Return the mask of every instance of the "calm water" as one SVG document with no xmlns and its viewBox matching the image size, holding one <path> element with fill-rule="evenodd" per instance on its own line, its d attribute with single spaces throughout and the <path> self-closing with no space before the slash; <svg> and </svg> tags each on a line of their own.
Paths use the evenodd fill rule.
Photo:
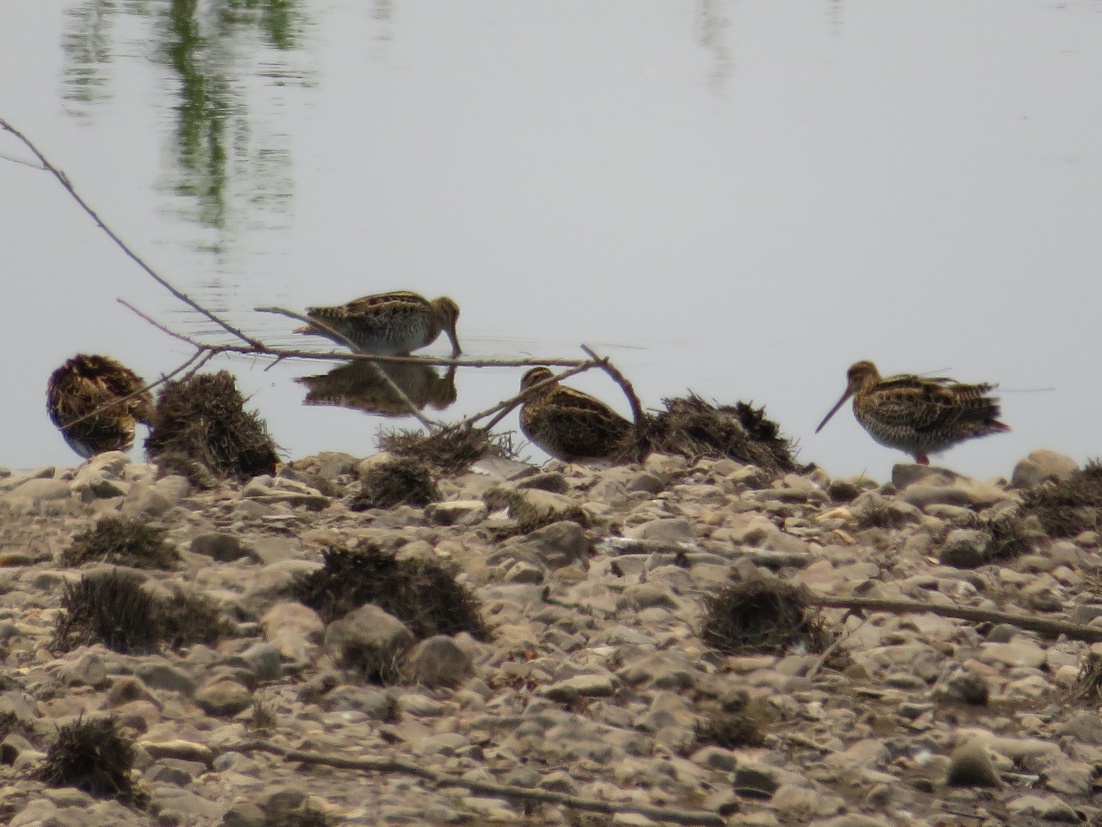
<svg viewBox="0 0 1102 827">
<path fill-rule="evenodd" d="M 611 356 L 650 406 L 690 388 L 721 403 L 752 398 L 800 442 L 801 456 L 838 475 L 862 472 L 884 479 L 902 455 L 874 444 L 846 412 L 816 436 L 813 428 L 843 389 L 846 366 L 867 357 L 887 372 L 935 372 L 1002 383 L 1008 434 L 964 445 L 941 458 L 950 467 L 979 476 L 1006 474 L 1027 451 L 1044 446 L 1084 459 L 1102 454 L 1102 324 L 1102 2 L 829 0 L 450 2 L 375 0 L 173 2 L 36 0 L 0 4 L 0 115 L 30 136 L 121 236 L 177 287 L 271 344 L 292 344 L 291 321 L 251 312 L 257 304 L 302 308 L 394 288 L 452 297 L 461 305 L 460 340 L 472 357 L 576 357 L 583 342 Z M 78 350 L 112 353 L 149 378 L 176 367 L 190 352 L 116 303 L 120 296 L 182 333 L 227 340 L 153 283 L 108 240 L 48 174 L 10 160 L 30 157 L 10 135 L 0 133 L 0 328 L 5 346 L 1 465 L 18 468 L 78 462 L 43 413 L 44 384 L 52 369 Z M 353 410 L 302 405 L 306 389 L 292 379 L 321 372 L 316 366 L 224 359 L 291 457 L 329 449 L 369 454 L 381 419 Z M 519 370 L 460 371 L 457 402 L 439 416 L 455 419 L 515 392 Z M 593 375 L 575 383 L 628 410 L 609 381 Z"/>
</svg>

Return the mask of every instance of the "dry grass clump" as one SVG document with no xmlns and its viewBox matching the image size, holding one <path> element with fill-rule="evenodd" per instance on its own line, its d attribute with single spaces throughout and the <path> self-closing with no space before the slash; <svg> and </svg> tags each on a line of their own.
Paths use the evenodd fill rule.
<svg viewBox="0 0 1102 827">
<path fill-rule="evenodd" d="M 388 508 L 402 504 L 424 506 L 439 499 L 439 492 L 429 467 L 425 462 L 411 456 L 398 456 L 392 459 L 374 464 L 361 476 L 362 493 L 351 501 L 350 508 L 354 511 L 361 511 L 370 508 Z"/>
<path fill-rule="evenodd" d="M 1073 537 L 1084 531 L 1102 529 L 1102 463 L 1096 460 L 1087 463 L 1085 467 L 1074 471 L 1064 480 L 1047 482 L 1023 493 L 1023 512 L 1035 514 L 1043 530 L 1051 537 L 1058 538 Z"/>
<path fill-rule="evenodd" d="M 691 392 L 687 398 L 662 399 L 665 409 L 646 419 L 646 440 L 654 450 L 684 456 L 694 460 L 704 457 L 725 457 L 775 472 L 795 471 L 797 466 L 791 441 L 781 436 L 779 426 L 765 417 L 765 410 L 740 401 L 734 406 L 710 404 Z"/>
<path fill-rule="evenodd" d="M 136 519 L 119 516 L 108 516 L 99 520 L 93 528 L 76 535 L 69 547 L 60 554 L 60 561 L 63 566 L 74 567 L 90 562 L 115 564 L 136 568 L 159 569 L 171 569 L 180 561 L 180 555 L 176 548 L 165 541 L 165 530 Z"/>
<path fill-rule="evenodd" d="M 75 787 L 98 798 L 114 798 L 143 807 L 148 801 L 148 796 L 135 786 L 131 776 L 135 755 L 132 741 L 122 736 L 115 718 L 98 717 L 90 719 L 80 718 L 59 728 L 57 739 L 48 749 L 45 761 L 34 773 L 35 778 L 52 787 Z"/>
<path fill-rule="evenodd" d="M 517 456 L 512 444 L 510 434 L 496 435 L 482 428 L 460 428 L 453 431 L 430 434 L 418 431 L 396 430 L 379 432 L 378 443 L 380 448 L 397 457 L 404 457 L 416 460 L 435 468 L 440 474 L 451 475 L 463 473 L 475 462 L 484 457 L 498 457 L 513 459 Z"/>
<path fill-rule="evenodd" d="M 326 624 L 367 603 L 373 603 L 405 623 L 418 639 L 440 634 L 451 635 L 464 631 L 479 639 L 488 639 L 489 631 L 481 614 L 479 601 L 472 591 L 458 582 L 452 574 L 436 563 L 414 559 L 398 559 L 374 544 L 355 550 L 333 546 L 323 552 L 324 567 L 299 579 L 294 588 L 296 598 L 317 611 Z"/>
<path fill-rule="evenodd" d="M 209 470 L 215 477 L 244 480 L 262 474 L 275 474 L 278 459 L 276 448 L 262 419 L 257 414 L 244 411 L 245 399 L 237 389 L 234 377 L 225 370 L 217 373 L 199 374 L 183 380 L 166 382 L 158 398 L 152 431 L 145 444 L 147 453 L 154 459 L 168 454 L 178 465 L 182 456 Z"/>
<path fill-rule="evenodd" d="M 775 577 L 757 576 L 731 582 L 715 594 L 705 598 L 705 614 L 700 635 L 706 644 L 722 654 L 771 653 L 780 654 L 795 647 L 802 647 L 811 652 L 821 652 L 831 643 L 833 636 L 826 628 L 817 609 L 808 604 L 805 590 Z"/>
<path fill-rule="evenodd" d="M 892 508 L 891 504 L 881 499 L 870 499 L 867 504 L 856 514 L 858 531 L 873 528 L 893 529 L 901 527 L 909 521 L 908 515 L 899 509 Z"/>
<path fill-rule="evenodd" d="M 66 585 L 50 648 L 54 652 L 69 651 L 79 646 L 100 643 L 115 651 L 126 653 L 145 653 L 157 651 L 162 644 L 173 648 L 189 643 L 213 643 L 228 633 L 228 625 L 220 616 L 214 604 L 204 597 L 179 595 L 171 599 L 158 598 L 142 587 L 142 579 L 133 573 L 113 570 L 85 576 L 77 583 Z"/>
</svg>

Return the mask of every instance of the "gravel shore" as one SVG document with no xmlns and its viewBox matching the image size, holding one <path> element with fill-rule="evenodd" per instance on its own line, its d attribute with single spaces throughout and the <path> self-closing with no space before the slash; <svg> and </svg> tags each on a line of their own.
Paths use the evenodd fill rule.
<svg viewBox="0 0 1102 827">
<path fill-rule="evenodd" d="M 937 468 L 898 464 L 891 482 L 831 479 L 821 468 L 777 477 L 738 462 L 652 455 L 645 463 L 599 470 L 554 462 L 538 470 L 499 460 L 438 482 L 439 502 L 353 511 L 362 473 L 386 458 L 328 453 L 288 463 L 277 475 L 202 490 L 115 451 L 71 469 L 49 467 L 0 478 L 0 820 L 13 826 L 434 824 L 639 825 L 657 823 L 887 827 L 906 825 L 1101 824 L 1102 725 L 1097 685 L 1086 678 L 1102 644 L 928 613 L 816 609 L 830 642 L 823 652 L 799 643 L 777 651 L 718 652 L 703 635 L 711 599 L 735 578 L 776 577 L 821 596 L 906 600 L 1042 617 L 1102 629 L 1098 531 L 1091 527 L 1060 538 L 1050 529 L 999 539 L 1033 492 L 1081 472 L 1069 458 L 1039 450 L 1017 464 L 1011 479 L 980 481 Z M 203 597 L 224 628 L 218 640 L 121 653 L 99 643 L 60 651 L 55 639 L 64 599 L 82 579 L 112 567 L 95 560 L 67 566 L 74 542 L 106 517 L 125 517 L 160 529 L 179 562 L 124 569 L 164 601 Z M 322 568 L 326 549 L 368 547 L 442 567 L 477 598 L 488 634 L 419 635 L 374 605 L 330 621 L 300 600 L 302 580 Z M 132 776 L 141 805 L 36 780 L 61 726 L 109 716 L 134 747 Z M 352 664 L 366 650 L 396 652 L 387 680 L 374 682 Z"/>
</svg>

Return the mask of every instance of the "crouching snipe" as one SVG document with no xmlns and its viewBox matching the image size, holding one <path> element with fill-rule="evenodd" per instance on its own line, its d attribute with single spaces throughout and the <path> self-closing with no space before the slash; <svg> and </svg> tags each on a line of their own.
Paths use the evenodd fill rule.
<svg viewBox="0 0 1102 827">
<path fill-rule="evenodd" d="M 989 383 L 967 385 L 948 378 L 925 378 L 912 375 L 900 375 L 882 378 L 872 361 L 860 361 L 849 367 L 847 390 L 815 430 L 817 434 L 852 395 L 854 415 L 874 440 L 883 445 L 911 454 L 919 464 L 929 465 L 929 454 L 941 452 L 963 441 L 1009 430 L 1009 426 L 999 420 L 1000 408 L 997 398 L 987 394 L 997 386 Z"/>
<path fill-rule="evenodd" d="M 525 436 L 551 456 L 567 462 L 613 460 L 630 448 L 630 441 L 634 428 L 631 422 L 594 397 L 552 381 L 540 388 L 533 387 L 555 377 L 548 367 L 534 367 L 525 374 L 521 382 L 521 391 L 528 391 L 519 415 L 521 429 Z"/>
<path fill-rule="evenodd" d="M 114 450 L 127 451 L 134 442 L 136 421 L 151 425 L 153 406 L 150 392 L 143 390 L 145 382 L 135 373 L 115 360 L 97 354 L 78 354 L 53 372 L 48 380 L 47 395 L 47 412 L 71 448 L 83 458 Z"/>
</svg>

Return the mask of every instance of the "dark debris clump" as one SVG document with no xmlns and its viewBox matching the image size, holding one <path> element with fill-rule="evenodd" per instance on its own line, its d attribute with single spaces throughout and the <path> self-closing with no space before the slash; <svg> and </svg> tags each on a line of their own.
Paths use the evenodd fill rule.
<svg viewBox="0 0 1102 827">
<path fill-rule="evenodd" d="M 475 462 L 485 457 L 517 458 L 509 434 L 495 435 L 482 428 L 461 428 L 451 431 L 429 434 L 418 431 L 393 430 L 379 433 L 378 446 L 396 457 L 412 459 L 432 467 L 440 474 L 453 475 L 464 473 Z"/>
<path fill-rule="evenodd" d="M 823 652 L 834 637 L 826 628 L 817 609 L 809 604 L 805 590 L 775 577 L 751 577 L 730 582 L 717 593 L 705 599 L 705 615 L 702 625 L 701 637 L 707 645 L 724 654 L 770 653 L 781 654 L 794 647 L 803 647 L 812 652 Z"/>
<path fill-rule="evenodd" d="M 1083 468 L 1075 471 L 1062 481 L 1046 482 L 1023 493 L 1023 512 L 1037 516 L 1041 527 L 1048 536 L 1055 538 L 1073 537 L 1084 531 L 1102 529 L 1102 463 L 1092 460 Z"/>
<path fill-rule="evenodd" d="M 429 466 L 424 462 L 412 456 L 399 456 L 371 465 L 361 476 L 362 493 L 351 502 L 350 507 L 352 511 L 361 511 L 370 508 L 388 508 L 402 504 L 424 506 L 439 499 L 440 495 Z"/>
<path fill-rule="evenodd" d="M 276 448 L 262 419 L 255 413 L 244 411 L 245 400 L 237 388 L 234 377 L 225 370 L 217 373 L 199 374 L 183 380 L 167 382 L 159 394 L 151 433 L 145 444 L 147 453 L 153 460 L 166 454 L 174 464 L 185 467 L 184 458 L 206 469 L 217 478 L 245 480 L 258 475 L 275 473 L 278 460 Z"/>
<path fill-rule="evenodd" d="M 165 541 L 165 530 L 136 519 L 119 516 L 108 516 L 99 520 L 93 528 L 76 535 L 68 548 L 63 551 L 60 557 L 61 564 L 68 567 L 75 567 L 85 563 L 106 563 L 137 568 L 160 569 L 171 569 L 180 561 L 180 555 L 176 548 Z"/>
<path fill-rule="evenodd" d="M 777 473 L 798 470 L 792 442 L 781 435 L 779 426 L 765 416 L 765 410 L 740 401 L 735 406 L 710 404 L 692 392 L 688 397 L 663 399 L 664 410 L 646 418 L 646 440 L 652 449 L 660 452 L 681 455 L 693 460 L 704 457 L 729 458 Z"/>
<path fill-rule="evenodd" d="M 229 626 L 209 599 L 198 595 L 178 595 L 168 599 L 155 596 L 143 588 L 141 577 L 130 572 L 113 570 L 84 576 L 75 584 L 67 584 L 50 646 L 51 651 L 64 652 L 85 645 L 100 643 L 115 651 L 126 653 L 153 653 L 163 645 L 174 648 L 191 643 L 214 643 L 229 632 Z"/>
<path fill-rule="evenodd" d="M 131 775 L 135 757 L 133 743 L 122 735 L 115 718 L 97 717 L 88 719 L 80 718 L 59 728 L 56 741 L 48 748 L 45 762 L 33 773 L 36 778 L 51 787 L 76 787 L 98 798 L 114 798 L 143 807 L 149 798 L 134 785 Z"/>
<path fill-rule="evenodd" d="M 324 567 L 298 580 L 294 590 L 296 598 L 317 611 L 324 621 L 328 623 L 367 603 L 373 603 L 400 620 L 420 639 L 439 634 L 453 635 L 464 630 L 479 639 L 488 639 L 489 631 L 482 616 L 478 599 L 470 589 L 460 583 L 443 567 L 433 562 L 413 559 L 399 559 L 372 544 L 356 550 L 332 546 L 323 552 Z"/>
</svg>

